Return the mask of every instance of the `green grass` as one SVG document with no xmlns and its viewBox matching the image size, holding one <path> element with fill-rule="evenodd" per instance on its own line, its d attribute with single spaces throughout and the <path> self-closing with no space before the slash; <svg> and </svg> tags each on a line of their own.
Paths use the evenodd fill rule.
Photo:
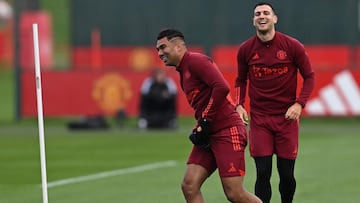
<svg viewBox="0 0 360 203">
<path fill-rule="evenodd" d="M 188 131 L 192 126 L 193 121 L 189 118 L 182 118 L 181 127 L 174 131 L 142 131 L 135 129 L 134 119 L 122 128 L 113 127 L 104 131 L 68 131 L 65 125 L 67 120 L 51 119 L 46 119 L 45 126 L 48 182 L 53 181 L 142 165 L 152 163 L 173 160 L 178 164 L 174 167 L 168 167 L 88 181 L 49 188 L 49 202 L 53 203 L 60 202 L 74 203 L 117 202 L 136 203 L 140 202 L 169 203 L 184 202 L 180 188 L 180 183 L 184 172 L 186 159 L 191 146 L 187 138 Z M 358 201 L 360 190 L 358 186 L 360 179 L 358 172 L 360 165 L 359 153 L 360 131 L 359 119 L 314 119 L 307 118 L 302 121 L 300 149 L 296 166 L 297 188 L 294 202 L 301 203 L 311 203 L 328 202 L 337 203 Z M 41 202 L 41 187 L 40 166 L 37 121 L 33 118 L 16 124 L 4 125 L 0 127 L 0 198 L 0 203 Z M 215 173 L 204 185 L 203 192 L 207 202 L 226 202 L 217 173 Z M 245 184 L 249 191 L 253 191 L 254 177 L 254 164 L 251 158 L 247 156 L 247 173 Z M 273 189 L 272 202 L 280 202 L 277 190 L 278 177 L 274 166 L 272 181 Z"/>
</svg>

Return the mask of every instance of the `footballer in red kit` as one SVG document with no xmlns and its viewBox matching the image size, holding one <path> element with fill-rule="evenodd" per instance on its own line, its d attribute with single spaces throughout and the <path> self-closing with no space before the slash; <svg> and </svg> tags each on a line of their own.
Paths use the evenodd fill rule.
<svg viewBox="0 0 360 203">
<path fill-rule="evenodd" d="M 187 98 L 188 102 L 195 112 L 195 118 L 197 122 L 189 137 L 194 146 L 188 158 L 186 170 L 181 186 L 186 202 L 191 203 L 203 203 L 204 199 L 201 192 L 201 187 L 207 178 L 217 169 L 222 182 L 222 185 L 226 196 L 229 201 L 238 203 L 243 202 L 261 202 L 261 200 L 254 195 L 246 191 L 243 185 L 243 180 L 245 173 L 245 164 L 244 151 L 247 144 L 247 133 L 243 122 L 235 110 L 235 106 L 229 95 L 230 87 L 228 83 L 224 78 L 217 66 L 211 58 L 203 54 L 187 51 L 183 34 L 179 31 L 174 29 L 165 29 L 158 34 L 156 47 L 160 58 L 166 65 L 175 67 L 180 76 L 180 85 Z"/>
<path fill-rule="evenodd" d="M 255 185 L 255 193 L 263 202 L 270 203 L 271 193 L 271 187 L 270 180 L 272 169 L 272 157 L 275 153 L 277 157 L 277 166 L 280 179 L 279 188 L 282 203 L 291 203 L 295 192 L 296 184 L 294 176 L 294 166 L 298 151 L 299 127 L 299 121 L 301 113 L 314 87 L 315 75 L 304 47 L 299 41 L 285 34 L 275 31 L 275 25 L 278 20 L 272 5 L 266 2 L 262 2 L 255 5 L 254 10 L 253 24 L 256 30 L 256 35 L 241 44 L 237 54 L 238 69 L 238 73 L 235 85 L 236 108 L 242 120 L 246 123 L 248 122 L 248 115 L 244 105 L 247 89 L 250 100 L 250 125 L 249 130 L 250 152 L 255 161 L 256 167 L 257 177 Z M 298 76 L 299 72 L 303 80 L 301 90 L 297 96 Z"/>
<path fill-rule="evenodd" d="M 264 42 L 255 36 L 243 43 L 239 49 L 238 54 L 238 77 L 236 83 L 238 92 L 243 94 L 236 94 L 240 96 L 239 104 L 243 105 L 245 101 L 245 91 L 247 79 L 249 80 L 249 93 L 251 109 L 252 113 L 269 115 L 274 115 L 285 114 L 288 108 L 297 101 L 303 108 L 312 91 L 314 84 L 314 73 L 312 69 L 307 55 L 306 55 L 304 46 L 295 39 L 276 31 L 273 40 Z M 297 77 L 298 71 L 306 79 L 299 97 L 296 96 L 297 82 Z"/>
</svg>

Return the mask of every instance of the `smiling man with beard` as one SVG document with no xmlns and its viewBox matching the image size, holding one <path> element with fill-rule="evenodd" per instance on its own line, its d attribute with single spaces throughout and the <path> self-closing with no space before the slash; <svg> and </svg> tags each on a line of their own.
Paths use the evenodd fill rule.
<svg viewBox="0 0 360 203">
<path fill-rule="evenodd" d="M 265 203 L 270 202 L 271 194 L 271 188 L 270 179 L 272 171 L 272 157 L 275 153 L 277 157 L 277 167 L 280 179 L 279 187 L 282 203 L 291 203 L 295 192 L 296 184 L 294 176 L 294 166 L 298 151 L 299 125 L 299 119 L 306 102 L 314 88 L 315 75 L 304 47 L 299 41 L 291 37 L 280 32 L 275 31 L 275 24 L 279 21 L 272 5 L 265 2 L 255 4 L 254 10 L 253 23 L 256 30 L 256 35 L 241 44 L 237 55 L 238 65 L 238 73 L 235 85 L 236 102 L 237 106 L 236 108 L 242 120 L 247 123 L 248 116 L 244 106 L 247 87 L 250 100 L 250 116 L 251 120 L 249 129 L 250 153 L 255 161 L 257 173 L 257 177 L 255 185 L 255 194 Z M 300 92 L 297 96 L 298 74 L 299 72 L 303 79 L 302 87 Z"/>
</svg>

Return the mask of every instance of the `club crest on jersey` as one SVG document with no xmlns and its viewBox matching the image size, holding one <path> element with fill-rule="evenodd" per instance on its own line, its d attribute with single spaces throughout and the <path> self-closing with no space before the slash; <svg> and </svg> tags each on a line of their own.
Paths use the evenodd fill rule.
<svg viewBox="0 0 360 203">
<path fill-rule="evenodd" d="M 287 55 L 285 51 L 283 50 L 279 50 L 277 53 L 277 58 L 280 60 L 285 60 L 287 57 Z"/>
</svg>

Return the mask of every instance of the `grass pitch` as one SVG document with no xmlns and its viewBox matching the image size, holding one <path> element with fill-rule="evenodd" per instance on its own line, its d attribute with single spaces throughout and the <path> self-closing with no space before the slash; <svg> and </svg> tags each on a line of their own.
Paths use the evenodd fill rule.
<svg viewBox="0 0 360 203">
<path fill-rule="evenodd" d="M 184 172 L 186 159 L 191 148 L 191 144 L 187 137 L 193 123 L 192 118 L 182 118 L 179 129 L 172 131 L 163 130 L 143 131 L 136 129 L 134 123 L 121 128 L 114 127 L 108 130 L 100 131 L 68 131 L 64 121 L 57 121 L 45 120 L 45 136 L 47 159 L 47 171 L 49 183 L 56 181 L 117 170 L 130 170 L 130 172 L 117 175 L 55 186 L 48 189 L 50 203 L 96 203 L 100 202 L 113 203 L 136 203 L 140 202 L 167 203 L 179 203 L 184 201 L 180 188 L 180 184 Z M 360 198 L 360 191 L 359 187 L 360 177 L 358 173 L 360 148 L 360 120 L 355 118 L 351 119 L 314 119 L 307 118 L 302 121 L 299 156 L 296 165 L 297 189 L 294 202 L 301 203 L 311 203 L 330 202 L 334 203 L 351 202 L 358 202 Z M 34 203 L 42 202 L 38 132 L 36 119 L 15 124 L 0 125 L 0 203 Z M 216 171 L 204 185 L 203 192 L 207 202 L 226 202 L 218 176 Z M 254 164 L 252 159 L 247 155 L 247 175 L 245 181 L 246 188 L 252 192 L 255 178 Z M 133 167 L 156 163 L 163 163 L 169 161 L 176 164 L 147 170 L 133 171 Z M 280 202 L 277 190 L 278 179 L 275 163 L 272 177 L 273 193 L 272 202 Z"/>
</svg>

